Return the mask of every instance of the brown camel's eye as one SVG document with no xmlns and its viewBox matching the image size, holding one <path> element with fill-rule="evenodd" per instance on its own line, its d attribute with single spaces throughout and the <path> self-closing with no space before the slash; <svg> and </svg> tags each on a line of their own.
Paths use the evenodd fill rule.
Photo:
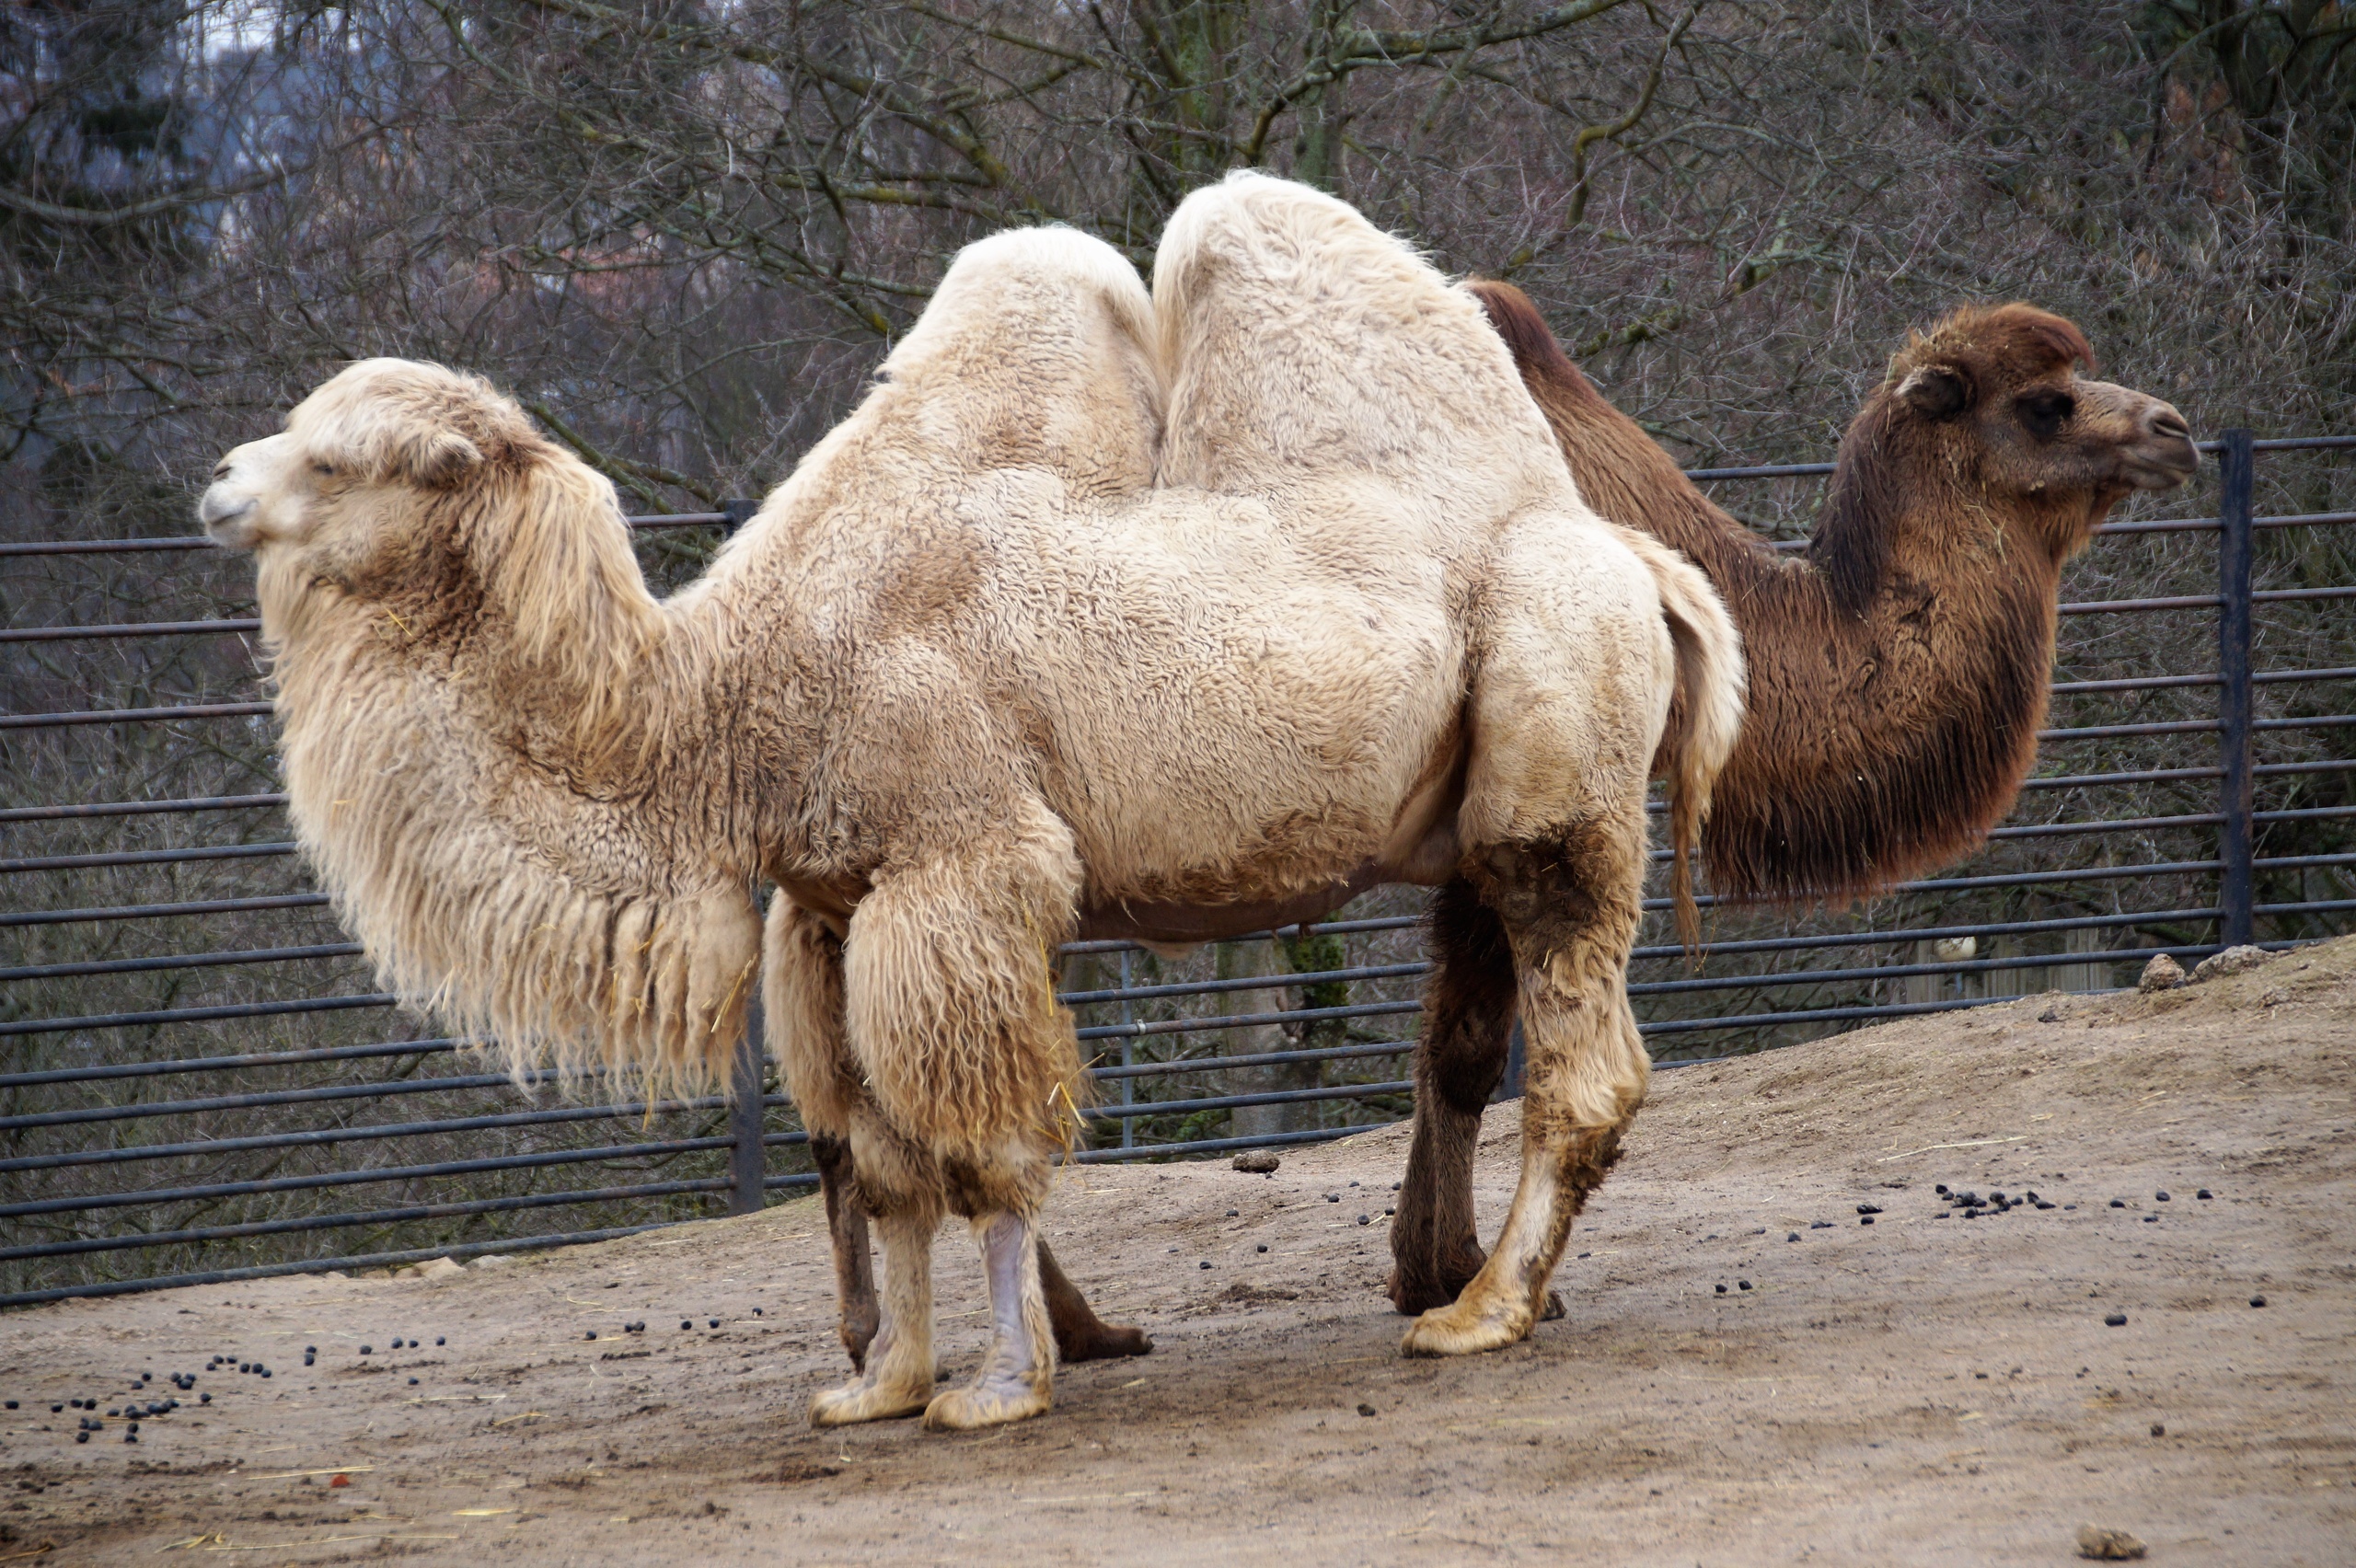
<svg viewBox="0 0 2356 1568">
<path fill-rule="evenodd" d="M 312 467 L 315 473 L 324 478 L 334 478 L 338 471 L 334 464 L 324 461 L 313 461 Z"/>
<path fill-rule="evenodd" d="M 2047 390 L 2027 394 L 2019 399 L 2016 406 L 2023 422 L 2034 435 L 2042 440 L 2050 440 L 2059 433 L 2061 427 L 2074 411 L 2074 399 L 2065 393 Z"/>
</svg>

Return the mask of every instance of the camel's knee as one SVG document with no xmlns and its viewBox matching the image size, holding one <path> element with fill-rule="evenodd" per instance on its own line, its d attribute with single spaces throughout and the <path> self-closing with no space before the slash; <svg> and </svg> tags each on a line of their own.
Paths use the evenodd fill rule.
<svg viewBox="0 0 2356 1568">
<path fill-rule="evenodd" d="M 1646 843 L 1641 824 L 1606 816 L 1572 825 L 1547 842 L 1494 847 L 1481 857 L 1475 881 L 1499 915 L 1513 946 L 1526 1045 L 1524 1127 L 1530 1136 L 1588 1136 L 1623 1125 L 1641 1102 L 1649 1081 L 1649 1062 L 1626 997 L 1626 969 L 1640 916 Z"/>
<path fill-rule="evenodd" d="M 1055 1001 L 1048 956 L 1070 926 L 1080 886 L 1080 870 L 1068 828 L 1040 807 L 1004 837 L 972 854 L 896 870 L 878 879 L 851 918 L 843 953 L 848 1034 L 866 1087 L 895 1128 L 943 1154 L 980 1165 L 998 1164 L 1011 1144 L 1042 1149 L 1056 1145 L 1082 1081 L 1070 1014 Z"/>
</svg>

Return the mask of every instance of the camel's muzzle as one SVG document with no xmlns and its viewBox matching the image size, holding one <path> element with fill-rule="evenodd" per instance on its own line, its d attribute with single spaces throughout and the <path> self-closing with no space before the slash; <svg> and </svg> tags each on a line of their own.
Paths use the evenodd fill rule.
<svg viewBox="0 0 2356 1568">
<path fill-rule="evenodd" d="M 225 486 L 217 483 L 207 490 L 197 506 L 197 517 L 207 536 L 217 545 L 235 549 L 251 549 L 257 542 L 255 525 L 259 509 L 256 499 L 226 492 Z"/>
</svg>

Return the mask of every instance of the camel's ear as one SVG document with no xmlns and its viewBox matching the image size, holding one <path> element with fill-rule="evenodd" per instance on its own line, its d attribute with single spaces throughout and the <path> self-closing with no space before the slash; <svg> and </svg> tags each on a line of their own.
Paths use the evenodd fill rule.
<svg viewBox="0 0 2356 1568">
<path fill-rule="evenodd" d="M 483 461 L 483 455 L 475 443 L 455 430 L 445 427 L 426 427 L 400 432 L 390 441 L 384 455 L 386 467 L 406 480 L 422 488 L 441 489 L 455 484 Z"/>
<path fill-rule="evenodd" d="M 1952 417 L 1969 406 L 1975 393 L 1971 378 L 1962 367 L 1948 363 L 1920 366 L 1908 374 L 1897 389 L 1895 397 L 1926 419 L 1942 420 Z"/>
</svg>

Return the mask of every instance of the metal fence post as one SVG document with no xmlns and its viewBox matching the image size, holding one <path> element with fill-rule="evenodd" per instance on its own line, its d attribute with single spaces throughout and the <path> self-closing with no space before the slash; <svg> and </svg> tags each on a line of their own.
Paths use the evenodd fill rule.
<svg viewBox="0 0 2356 1568">
<path fill-rule="evenodd" d="M 2222 432 L 2219 632 L 2221 783 L 2220 891 L 2222 941 L 2228 946 L 2254 941 L 2252 731 L 2254 698 L 2251 666 L 2254 478 L 2252 432 L 2235 428 Z"/>
<path fill-rule="evenodd" d="M 730 1168 L 732 1182 L 729 1211 L 733 1215 L 759 1213 L 765 1205 L 766 1148 L 764 1141 L 764 1027 L 760 998 L 756 995 L 747 1009 L 745 1030 L 733 1065 L 729 1117 L 732 1142 Z"/>
</svg>

